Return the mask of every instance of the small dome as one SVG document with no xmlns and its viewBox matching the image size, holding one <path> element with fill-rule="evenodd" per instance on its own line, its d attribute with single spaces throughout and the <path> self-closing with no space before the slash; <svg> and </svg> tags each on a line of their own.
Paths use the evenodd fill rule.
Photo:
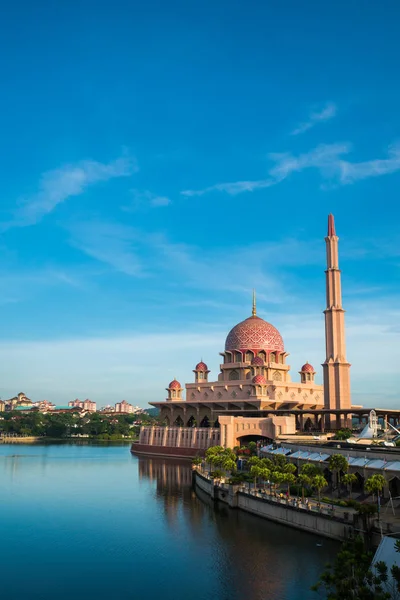
<svg viewBox="0 0 400 600">
<path fill-rule="evenodd" d="M 208 366 L 202 361 L 198 363 L 195 368 L 195 371 L 201 371 L 205 372 L 208 371 Z"/>
<path fill-rule="evenodd" d="M 307 362 L 307 363 L 304 364 L 301 369 L 301 372 L 305 372 L 314 373 L 315 371 L 313 366 Z"/>
<path fill-rule="evenodd" d="M 264 366 L 264 361 L 260 356 L 256 356 L 252 359 L 251 364 L 253 366 Z"/>
<path fill-rule="evenodd" d="M 180 382 L 175 379 L 172 381 L 171 381 L 168 387 L 170 389 L 181 389 L 181 385 Z"/>
<path fill-rule="evenodd" d="M 266 381 L 263 375 L 257 375 L 252 379 L 252 383 L 258 385 L 266 385 Z"/>
</svg>

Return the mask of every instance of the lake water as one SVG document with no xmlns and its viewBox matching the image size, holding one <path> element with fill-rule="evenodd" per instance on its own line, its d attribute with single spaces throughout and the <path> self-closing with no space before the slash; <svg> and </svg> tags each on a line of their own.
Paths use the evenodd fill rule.
<svg viewBox="0 0 400 600">
<path fill-rule="evenodd" d="M 221 506 L 214 508 L 207 497 L 197 497 L 191 488 L 191 469 L 189 461 L 138 458 L 131 455 L 128 446 L 65 445 L 0 445 L 0 562 L 2 574 L 0 586 L 1 597 L 11 600 L 79 600 L 83 599 L 138 600 L 144 599 L 177 600 L 306 600 L 319 597 L 309 590 L 326 562 L 332 559 L 338 548 L 337 544 Z"/>
</svg>

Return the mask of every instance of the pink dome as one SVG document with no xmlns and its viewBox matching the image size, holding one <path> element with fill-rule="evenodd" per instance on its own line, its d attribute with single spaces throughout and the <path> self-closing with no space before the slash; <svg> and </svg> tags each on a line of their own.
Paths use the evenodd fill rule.
<svg viewBox="0 0 400 600">
<path fill-rule="evenodd" d="M 256 356 L 252 359 L 251 364 L 253 366 L 264 366 L 264 361 L 260 356 Z"/>
<path fill-rule="evenodd" d="M 170 389 L 181 389 L 181 385 L 180 382 L 175 379 L 172 381 L 171 381 L 168 387 Z"/>
<path fill-rule="evenodd" d="M 307 363 L 304 364 L 301 369 L 301 372 L 305 372 L 314 373 L 315 371 L 313 366 L 307 362 Z"/>
<path fill-rule="evenodd" d="M 198 363 L 195 368 L 195 371 L 204 371 L 202 372 L 208 371 L 208 366 L 202 361 Z"/>
<path fill-rule="evenodd" d="M 255 375 L 257 376 L 253 377 L 252 382 L 254 384 L 262 385 L 266 385 L 266 381 L 264 377 L 265 376 L 259 375 Z"/>
<path fill-rule="evenodd" d="M 243 351 L 248 350 L 259 351 L 259 350 L 284 352 L 284 347 L 283 340 L 279 332 L 274 326 L 257 316 L 252 316 L 236 325 L 229 333 L 226 339 L 225 348 L 226 351 L 240 350 Z"/>
</svg>

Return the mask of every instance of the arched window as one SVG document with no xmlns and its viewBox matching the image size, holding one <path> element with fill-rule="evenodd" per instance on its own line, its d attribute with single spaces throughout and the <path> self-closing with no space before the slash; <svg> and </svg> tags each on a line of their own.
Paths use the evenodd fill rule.
<svg viewBox="0 0 400 600">
<path fill-rule="evenodd" d="M 200 427 L 209 427 L 210 425 L 210 424 L 209 420 L 207 416 L 205 416 L 200 423 Z"/>
<path fill-rule="evenodd" d="M 265 362 L 266 358 L 266 353 L 264 351 L 260 351 L 258 354 L 258 356 L 264 360 Z"/>
<path fill-rule="evenodd" d="M 275 361 L 275 355 L 274 353 L 270 353 L 270 362 L 274 363 Z"/>
<path fill-rule="evenodd" d="M 234 390 L 231 395 L 232 398 L 236 398 L 237 396 L 237 394 Z"/>
<path fill-rule="evenodd" d="M 245 361 L 247 362 L 251 362 L 253 358 L 253 353 L 249 351 L 247 351 L 245 355 Z"/>
<path fill-rule="evenodd" d="M 176 397 L 176 390 L 172 390 L 172 395 L 171 393 L 172 397 Z"/>
<path fill-rule="evenodd" d="M 280 381 L 282 380 L 282 376 L 280 372 L 279 371 L 275 371 L 273 374 L 273 380 L 276 381 Z"/>
<path fill-rule="evenodd" d="M 202 379 L 204 379 L 204 374 L 201 370 L 199 373 L 198 371 L 198 376 L 199 380 Z"/>
<path fill-rule="evenodd" d="M 229 380 L 239 380 L 239 375 L 238 371 L 234 370 L 229 373 Z"/>
<path fill-rule="evenodd" d="M 280 354 L 279 357 L 279 363 L 283 364 L 284 360 L 282 359 L 284 359 L 283 354 Z"/>
<path fill-rule="evenodd" d="M 236 352 L 235 357 L 235 361 L 238 362 L 242 362 L 242 354 L 240 352 Z"/>
<path fill-rule="evenodd" d="M 225 361 L 223 362 L 227 363 L 231 363 L 232 361 L 232 356 L 230 352 L 227 352 L 225 355 Z"/>
</svg>

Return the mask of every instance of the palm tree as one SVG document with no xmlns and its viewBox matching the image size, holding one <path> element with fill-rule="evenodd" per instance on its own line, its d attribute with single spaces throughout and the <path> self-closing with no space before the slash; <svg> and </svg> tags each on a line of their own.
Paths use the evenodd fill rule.
<svg viewBox="0 0 400 600">
<path fill-rule="evenodd" d="M 342 481 L 348 488 L 350 498 L 351 497 L 353 484 L 357 483 L 357 476 L 353 473 L 346 473 L 343 477 Z"/>
<path fill-rule="evenodd" d="M 338 497 L 340 497 L 341 485 L 341 472 L 348 472 L 348 462 L 345 456 L 341 454 L 332 454 L 329 460 L 329 469 L 332 473 L 336 473 L 337 482 L 338 488 Z"/>
<path fill-rule="evenodd" d="M 377 496 L 378 514 L 378 521 L 380 516 L 380 497 L 384 488 L 387 484 L 385 477 L 379 474 L 375 474 L 367 479 L 364 486 L 366 491 L 369 493 Z"/>
<path fill-rule="evenodd" d="M 317 490 L 318 494 L 318 501 L 320 505 L 320 501 L 321 503 L 320 496 L 321 490 L 327 487 L 328 483 L 324 476 L 320 475 L 315 475 L 312 480 L 312 486 Z"/>
<path fill-rule="evenodd" d="M 300 473 L 298 480 L 300 482 L 302 490 L 302 500 L 304 503 L 304 491 L 306 487 L 310 487 L 312 483 L 312 477 L 307 474 L 304 473 Z"/>
</svg>

